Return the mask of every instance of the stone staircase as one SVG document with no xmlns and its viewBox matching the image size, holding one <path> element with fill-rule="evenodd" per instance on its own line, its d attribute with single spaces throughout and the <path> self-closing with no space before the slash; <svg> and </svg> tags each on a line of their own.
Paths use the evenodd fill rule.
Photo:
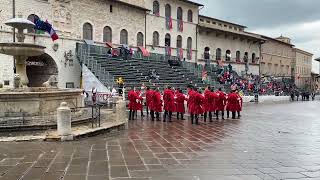
<svg viewBox="0 0 320 180">
<path fill-rule="evenodd" d="M 158 87 L 162 90 L 165 86 L 169 85 L 176 88 L 186 89 L 187 85 L 191 84 L 195 86 L 203 88 L 206 86 L 201 79 L 201 73 L 200 71 L 189 67 L 195 67 L 194 63 L 182 62 L 182 66 L 171 66 L 168 64 L 167 57 L 157 54 L 153 54 L 149 57 L 143 57 L 137 52 L 132 59 L 126 60 L 119 58 L 113 58 L 107 57 L 105 47 L 95 46 L 90 45 L 78 44 L 77 49 L 77 56 L 80 62 L 86 65 L 98 78 L 101 82 L 107 86 L 112 87 L 112 86 L 117 78 L 122 77 L 125 82 L 125 86 L 140 87 L 142 83 L 151 87 Z M 159 77 L 159 81 L 149 83 L 148 73 L 153 69 L 155 69 Z M 216 84 L 215 78 L 213 78 L 212 82 Z"/>
</svg>

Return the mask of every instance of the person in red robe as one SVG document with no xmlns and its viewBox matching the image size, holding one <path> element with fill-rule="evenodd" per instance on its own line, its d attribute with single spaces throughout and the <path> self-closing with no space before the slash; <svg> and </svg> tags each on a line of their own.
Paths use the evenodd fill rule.
<svg viewBox="0 0 320 180">
<path fill-rule="evenodd" d="M 241 116 L 241 114 L 240 114 L 242 110 L 243 103 L 243 99 L 240 95 L 238 91 L 236 91 L 236 93 L 238 97 L 238 103 L 236 107 L 238 118 L 242 117 Z"/>
<path fill-rule="evenodd" d="M 178 92 L 176 92 L 175 100 L 176 106 L 177 118 L 179 121 L 179 115 L 181 115 L 181 120 L 185 120 L 184 118 L 185 108 L 184 103 L 186 99 L 184 93 L 183 95 L 182 90 L 178 89 Z"/>
<path fill-rule="evenodd" d="M 152 102 L 151 103 L 152 99 L 153 90 L 149 88 L 151 87 L 147 86 L 146 91 L 146 105 L 147 117 L 149 114 L 149 108 L 151 112 L 150 106 Z"/>
<path fill-rule="evenodd" d="M 234 91 L 230 90 L 232 91 L 228 94 L 226 94 L 225 99 L 225 109 L 227 113 L 227 119 L 229 119 L 230 115 L 230 110 L 231 112 L 230 108 L 229 99 L 228 100 L 229 95 Z"/>
<path fill-rule="evenodd" d="M 232 119 L 235 119 L 236 113 L 238 109 L 239 105 L 239 101 L 238 98 L 239 98 L 236 92 L 234 91 L 233 91 L 229 94 L 228 95 L 228 110 L 232 112 Z"/>
<path fill-rule="evenodd" d="M 196 93 L 191 85 L 189 85 L 187 89 L 188 93 L 188 101 L 187 99 L 188 107 L 188 111 L 190 115 L 191 119 L 191 123 L 194 124 L 195 107 L 195 105 Z"/>
<path fill-rule="evenodd" d="M 129 120 L 134 120 L 135 114 L 135 113 L 138 109 L 137 101 L 139 98 L 137 94 L 134 89 L 135 88 L 131 89 L 128 93 L 129 106 L 128 104 L 129 112 Z"/>
<path fill-rule="evenodd" d="M 210 112 L 213 112 L 215 115 L 216 109 L 217 111 L 217 107 L 216 103 L 218 100 L 218 94 L 217 96 L 216 92 L 214 92 L 214 89 L 211 89 L 211 101 L 210 108 Z"/>
<path fill-rule="evenodd" d="M 198 89 L 194 89 L 195 93 L 194 104 L 194 108 L 195 120 L 195 124 L 198 125 L 199 125 L 199 115 L 203 114 L 204 112 L 203 106 L 204 102 L 204 96 L 200 93 L 201 92 L 196 90 Z"/>
<path fill-rule="evenodd" d="M 143 112 L 143 97 L 141 95 L 141 91 L 140 90 L 136 90 L 136 93 L 138 97 L 137 102 L 137 110 L 135 111 L 140 111 L 141 113 L 141 118 L 143 118 L 144 117 Z M 137 118 L 137 113 L 135 114 L 136 116 Z"/>
<path fill-rule="evenodd" d="M 161 95 L 158 89 L 155 89 L 153 92 L 151 104 L 151 117 L 153 122 L 154 120 L 154 114 L 155 112 L 156 116 L 157 121 L 160 121 L 160 114 L 162 111 L 162 104 Z"/>
<path fill-rule="evenodd" d="M 225 93 L 221 91 L 223 90 L 220 87 L 217 92 L 216 90 L 216 93 L 218 97 L 217 96 L 216 106 L 217 110 L 216 111 L 216 118 L 218 121 L 219 117 L 219 112 L 221 112 L 222 118 L 224 120 L 225 103 Z"/>
<path fill-rule="evenodd" d="M 169 85 L 165 91 L 164 89 L 163 98 L 164 104 L 164 108 L 165 112 L 164 113 L 163 122 L 166 122 L 167 116 L 169 117 L 169 122 L 172 122 L 172 114 L 175 110 L 174 92 Z"/>
<path fill-rule="evenodd" d="M 206 122 L 207 118 L 208 114 L 209 115 L 209 119 L 211 123 L 212 121 L 212 106 L 214 102 L 212 95 L 211 88 L 209 85 L 205 90 L 204 93 L 204 100 L 203 104 L 204 112 L 204 122 Z"/>
</svg>

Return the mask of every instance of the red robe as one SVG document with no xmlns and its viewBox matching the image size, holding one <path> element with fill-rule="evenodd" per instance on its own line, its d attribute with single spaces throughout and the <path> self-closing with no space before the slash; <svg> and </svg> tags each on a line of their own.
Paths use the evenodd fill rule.
<svg viewBox="0 0 320 180">
<path fill-rule="evenodd" d="M 162 103 L 161 96 L 160 92 L 156 91 L 154 91 L 152 96 L 152 100 L 151 109 L 152 110 L 156 112 L 162 112 Z"/>
<path fill-rule="evenodd" d="M 184 102 L 186 98 L 185 98 L 184 94 L 180 93 L 176 93 L 176 100 L 175 98 L 176 106 L 176 112 L 181 113 L 185 113 L 185 109 Z"/>
<path fill-rule="evenodd" d="M 142 104 L 143 98 L 140 96 L 141 92 L 140 91 L 136 91 L 137 97 L 138 95 L 137 104 L 137 109 L 135 110 L 142 110 L 143 109 L 143 105 Z"/>
<path fill-rule="evenodd" d="M 147 90 L 146 93 L 146 102 L 149 109 L 151 109 L 152 100 L 153 90 Z"/>
<path fill-rule="evenodd" d="M 138 110 L 138 105 L 137 101 L 139 98 L 137 94 L 134 90 L 130 90 L 128 94 L 129 105 L 128 106 L 129 110 L 133 110 L 134 111 Z"/>
<path fill-rule="evenodd" d="M 232 112 L 236 112 L 239 106 L 239 104 L 238 95 L 235 93 L 233 92 L 229 94 L 228 97 L 228 110 Z"/>
<path fill-rule="evenodd" d="M 195 92 L 195 96 L 194 109 L 194 114 L 200 114 L 204 113 L 203 105 L 204 103 L 204 96 L 201 94 L 197 92 Z"/>
<path fill-rule="evenodd" d="M 210 108 L 209 106 L 210 112 L 215 112 L 217 109 L 216 102 L 218 98 L 218 96 L 215 92 L 211 92 L 210 101 Z"/>
<path fill-rule="evenodd" d="M 204 95 L 203 110 L 206 112 L 211 112 L 210 109 L 211 111 L 211 107 L 210 107 L 212 102 L 210 101 L 212 101 L 211 96 L 211 91 L 209 90 L 205 90 Z"/>
<path fill-rule="evenodd" d="M 220 111 L 224 111 L 225 109 L 225 93 L 221 91 L 217 91 L 216 93 L 218 97 L 217 96 L 216 107 L 219 112 Z"/>
<path fill-rule="evenodd" d="M 190 90 L 188 93 L 188 111 L 190 114 L 194 114 L 195 112 L 195 104 L 196 92 L 194 90 Z"/>
<path fill-rule="evenodd" d="M 163 98 L 164 102 L 164 110 L 167 111 L 174 112 L 175 110 L 174 96 L 174 92 L 172 90 L 168 89 L 167 88 L 164 92 Z"/>
</svg>

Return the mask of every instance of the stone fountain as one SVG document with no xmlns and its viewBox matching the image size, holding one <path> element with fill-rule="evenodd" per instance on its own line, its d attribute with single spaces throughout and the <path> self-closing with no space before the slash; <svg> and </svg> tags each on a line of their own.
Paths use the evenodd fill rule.
<svg viewBox="0 0 320 180">
<path fill-rule="evenodd" d="M 49 116 L 54 116 L 57 108 L 58 108 L 61 102 L 67 102 L 71 108 L 81 106 L 81 90 L 77 89 L 59 89 L 56 87 L 57 83 L 54 78 L 49 78 L 47 82 L 41 87 L 28 87 L 28 78 L 26 70 L 27 66 L 26 60 L 29 57 L 39 56 L 45 53 L 45 47 L 40 45 L 32 44 L 24 42 L 25 36 L 23 31 L 28 28 L 32 28 L 36 25 L 28 20 L 20 18 L 14 18 L 4 23 L 18 30 L 16 37 L 19 42 L 7 43 L 0 43 L 0 54 L 3 54 L 13 56 L 15 60 L 16 70 L 14 88 L 0 90 L 0 127 L 3 121 L 8 121 L 13 118 L 23 118 L 30 117 L 32 121 L 35 117 L 49 118 Z"/>
</svg>

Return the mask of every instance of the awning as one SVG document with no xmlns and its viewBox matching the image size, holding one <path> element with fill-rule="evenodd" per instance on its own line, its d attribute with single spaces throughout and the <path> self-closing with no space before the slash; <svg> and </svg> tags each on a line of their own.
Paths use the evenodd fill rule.
<svg viewBox="0 0 320 180">
<path fill-rule="evenodd" d="M 106 46 L 111 47 L 109 48 L 113 48 L 113 44 L 110 42 L 106 42 Z"/>
<path fill-rule="evenodd" d="M 144 47 L 140 46 L 138 47 L 142 53 L 143 56 L 146 57 L 150 56 L 150 52 L 149 54 L 148 49 L 147 51 Z"/>
</svg>

